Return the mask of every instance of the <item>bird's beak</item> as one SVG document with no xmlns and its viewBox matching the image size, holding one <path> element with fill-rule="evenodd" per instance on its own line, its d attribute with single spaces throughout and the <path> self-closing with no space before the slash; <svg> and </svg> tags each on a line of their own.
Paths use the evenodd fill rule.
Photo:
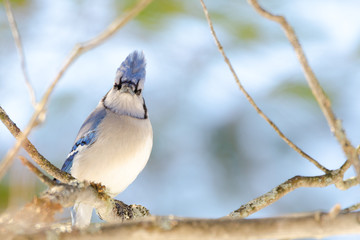
<svg viewBox="0 0 360 240">
<path fill-rule="evenodd" d="M 133 89 L 133 86 L 131 84 L 125 83 L 123 84 L 122 85 L 120 91 L 120 93 L 128 93 L 132 95 L 132 97 L 135 93 Z"/>
</svg>

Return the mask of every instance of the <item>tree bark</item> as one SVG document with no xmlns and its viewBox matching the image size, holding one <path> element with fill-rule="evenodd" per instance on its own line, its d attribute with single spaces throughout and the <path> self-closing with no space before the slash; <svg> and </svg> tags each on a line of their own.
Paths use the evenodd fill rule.
<svg viewBox="0 0 360 240">
<path fill-rule="evenodd" d="M 360 212 L 334 215 L 334 214 L 316 212 L 304 215 L 273 218 L 253 219 L 235 219 L 231 218 L 213 219 L 197 219 L 181 218 L 169 216 L 165 217 L 154 216 L 143 219 L 114 224 L 94 224 L 84 230 L 76 230 L 59 232 L 59 230 L 44 230 L 35 234 L 17 235 L 16 237 L 20 239 L 46 239 L 50 236 L 59 239 L 137 239 L 199 239 L 285 239 L 308 238 L 321 238 L 329 236 L 355 234 L 360 234 Z"/>
</svg>

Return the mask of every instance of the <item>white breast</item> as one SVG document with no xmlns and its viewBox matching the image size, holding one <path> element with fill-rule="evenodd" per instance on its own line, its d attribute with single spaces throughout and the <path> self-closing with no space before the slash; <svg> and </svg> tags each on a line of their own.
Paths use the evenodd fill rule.
<svg viewBox="0 0 360 240">
<path fill-rule="evenodd" d="M 107 110 L 107 115 L 98 127 L 99 133 L 98 137 L 95 143 L 91 146 L 75 156 L 74 162 L 71 170 L 71 174 L 80 180 L 87 180 L 101 183 L 106 186 L 110 195 L 115 196 L 121 192 L 131 183 L 132 183 L 145 166 L 147 162 L 151 152 L 153 140 L 153 134 L 151 124 L 149 119 L 139 119 L 126 116 L 120 116 Z"/>
</svg>

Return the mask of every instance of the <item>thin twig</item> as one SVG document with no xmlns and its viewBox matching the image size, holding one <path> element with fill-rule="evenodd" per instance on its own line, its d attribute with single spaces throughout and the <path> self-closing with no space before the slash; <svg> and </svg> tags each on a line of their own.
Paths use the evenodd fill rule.
<svg viewBox="0 0 360 240">
<path fill-rule="evenodd" d="M 277 201 L 284 196 L 289 193 L 301 187 L 326 187 L 330 185 L 334 184 L 342 180 L 342 175 L 337 171 L 332 171 L 330 173 L 318 176 L 304 177 L 306 176 L 296 176 L 288 180 L 264 194 L 243 205 L 238 209 L 230 213 L 229 216 L 233 217 L 237 217 L 244 218 L 268 206 Z"/>
<path fill-rule="evenodd" d="M 29 76 L 27 70 L 24 51 L 23 52 L 23 47 L 20 34 L 19 33 L 17 25 L 13 14 L 9 0 L 5 0 L 4 3 L 5 8 L 9 24 L 15 43 L 19 55 L 22 72 L 24 77 L 25 83 L 29 91 L 30 97 L 31 102 L 34 108 L 36 105 L 36 99 L 35 92 L 30 82 Z"/>
<path fill-rule="evenodd" d="M 218 48 L 230 70 L 238 86 L 241 91 L 245 96 L 248 101 L 260 116 L 264 118 L 276 132 L 286 143 L 303 157 L 307 159 L 323 172 L 327 173 L 331 172 L 327 168 L 323 166 L 318 162 L 302 150 L 282 133 L 282 132 L 275 124 L 258 106 L 253 99 L 245 89 L 241 83 L 235 71 L 220 42 L 216 34 L 206 6 L 203 0 L 200 0 L 208 23 L 213 37 Z"/>
<path fill-rule="evenodd" d="M 88 41 L 81 43 L 81 53 L 85 51 L 87 51 L 101 44 L 115 33 L 128 22 L 135 17 L 149 5 L 152 1 L 153 0 L 142 0 L 124 16 L 118 18 L 114 21 L 100 34 L 96 37 Z"/>
<path fill-rule="evenodd" d="M 52 176 L 56 178 L 62 182 L 67 183 L 74 179 L 70 174 L 62 171 L 48 161 L 45 157 L 41 155 L 32 143 L 27 139 L 25 139 L 22 146 L 27 152 L 34 161 L 45 171 Z M 10 118 L 4 110 L 0 107 L 0 119 L 10 132 L 17 140 L 21 134 L 20 130 L 16 125 Z"/>
<path fill-rule="evenodd" d="M 110 37 L 118 30 L 139 13 L 153 0 L 143 0 L 138 3 L 135 7 L 128 12 L 122 17 L 120 17 L 113 22 L 101 33 L 96 37 L 84 43 L 76 44 L 73 49 L 65 60 L 59 72 L 43 96 L 40 102 L 36 105 L 34 113 L 22 134 L 19 137 L 17 141 L 13 147 L 8 152 L 1 163 L 0 168 L 0 179 L 4 176 L 8 169 L 11 165 L 15 156 L 37 122 L 39 115 L 43 112 L 48 100 L 56 85 L 61 78 L 65 72 L 74 61 L 78 57 L 85 52 L 94 48 Z"/>
<path fill-rule="evenodd" d="M 274 15 L 262 8 L 256 0 L 248 0 L 248 1 L 260 15 L 272 21 L 279 23 L 282 27 L 289 41 L 293 47 L 297 57 L 301 65 L 309 86 L 323 113 L 327 121 L 331 131 L 335 136 L 337 140 L 340 144 L 347 158 L 350 159 L 356 170 L 358 176 L 360 176 L 360 163 L 358 154 L 356 148 L 352 145 L 350 141 L 347 137 L 343 128 L 341 121 L 337 119 L 331 107 L 331 101 L 326 95 L 315 75 L 310 66 L 307 60 L 303 50 L 297 37 L 292 27 L 291 27 L 283 16 Z"/>
<path fill-rule="evenodd" d="M 358 204 L 355 204 L 349 207 L 342 210 L 341 211 L 340 213 L 344 214 L 352 212 L 357 210 L 360 209 L 360 203 L 356 203 Z"/>
<path fill-rule="evenodd" d="M 353 177 L 346 179 L 335 184 L 336 187 L 340 190 L 346 190 L 350 188 L 359 184 L 359 178 L 357 177 Z"/>
<path fill-rule="evenodd" d="M 331 209 L 328 214 L 329 218 L 332 220 L 336 218 L 341 212 L 341 205 L 339 204 L 335 204 Z"/>
<path fill-rule="evenodd" d="M 359 183 L 351 178 L 343 181 L 343 177 L 345 173 L 351 166 L 351 161 L 347 160 L 339 169 L 333 170 L 326 174 L 318 176 L 307 177 L 303 176 L 296 176 L 288 180 L 264 194 L 243 205 L 238 209 L 230 213 L 229 216 L 234 217 L 239 217 L 243 218 L 248 216 L 272 204 L 280 199 L 287 194 L 301 187 L 326 187 L 333 184 L 340 190 L 346 190 L 358 184 Z"/>
<path fill-rule="evenodd" d="M 22 156 L 19 156 L 19 158 L 25 166 L 27 166 L 40 180 L 48 186 L 50 187 L 56 185 L 56 182 L 51 179 L 44 174 L 36 167 L 32 164 L 29 160 Z"/>
</svg>

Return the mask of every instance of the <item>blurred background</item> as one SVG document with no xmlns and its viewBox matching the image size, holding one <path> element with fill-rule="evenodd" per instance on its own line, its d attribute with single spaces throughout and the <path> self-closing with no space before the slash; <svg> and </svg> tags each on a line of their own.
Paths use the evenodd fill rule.
<svg viewBox="0 0 360 240">
<path fill-rule="evenodd" d="M 31 133 L 30 139 L 42 154 L 57 166 L 61 166 L 71 148 L 81 124 L 103 96 L 112 86 L 116 69 L 128 54 L 135 49 L 143 50 L 147 59 L 147 77 L 144 93 L 154 131 L 154 146 L 149 163 L 132 185 L 117 197 L 127 204 L 143 204 L 155 215 L 173 215 L 191 217 L 215 218 L 223 216 L 295 175 L 318 175 L 320 171 L 283 142 L 273 130 L 252 108 L 242 95 L 217 49 L 212 38 L 199 1 L 156 0 L 142 13 L 102 45 L 78 58 L 58 84 L 49 102 L 46 121 Z M 338 168 L 344 161 L 344 157 L 309 89 L 293 50 L 278 25 L 259 16 L 245 1 L 206 1 L 216 31 L 243 84 L 261 108 L 287 136 L 306 152 L 328 168 Z M 331 100 L 337 116 L 342 120 L 348 136 L 354 145 L 359 145 L 360 90 L 360 36 L 359 1 L 311 0 L 274 0 L 259 2 L 267 9 L 276 14 L 283 14 L 295 29 L 311 65 L 319 80 Z M 134 1 L 115 1 L 78 0 L 74 1 L 17 0 L 11 1 L 23 42 L 29 74 L 38 100 L 52 81 L 65 58 L 76 43 L 85 41 L 97 35 L 115 18 L 134 5 Z M 0 104 L 22 130 L 34 111 L 21 72 L 19 59 L 7 20 L 3 4 L 0 4 Z M 344 207 L 357 203 L 360 196 L 358 186 L 344 192 L 329 186 L 322 189 L 299 189 L 250 217 L 266 217 L 298 212 L 322 210 L 327 211 L 337 203 Z M 0 184 L 0 209 L 19 207 L 44 190 L 45 186 L 17 160 Z M 0 123 L 0 153 L 2 157 L 14 143 L 14 139 L 5 127 Z M 65 212 L 61 218 L 69 220 L 69 213 Z M 346 176 L 351 176 L 354 172 L 350 170 Z"/>
</svg>

